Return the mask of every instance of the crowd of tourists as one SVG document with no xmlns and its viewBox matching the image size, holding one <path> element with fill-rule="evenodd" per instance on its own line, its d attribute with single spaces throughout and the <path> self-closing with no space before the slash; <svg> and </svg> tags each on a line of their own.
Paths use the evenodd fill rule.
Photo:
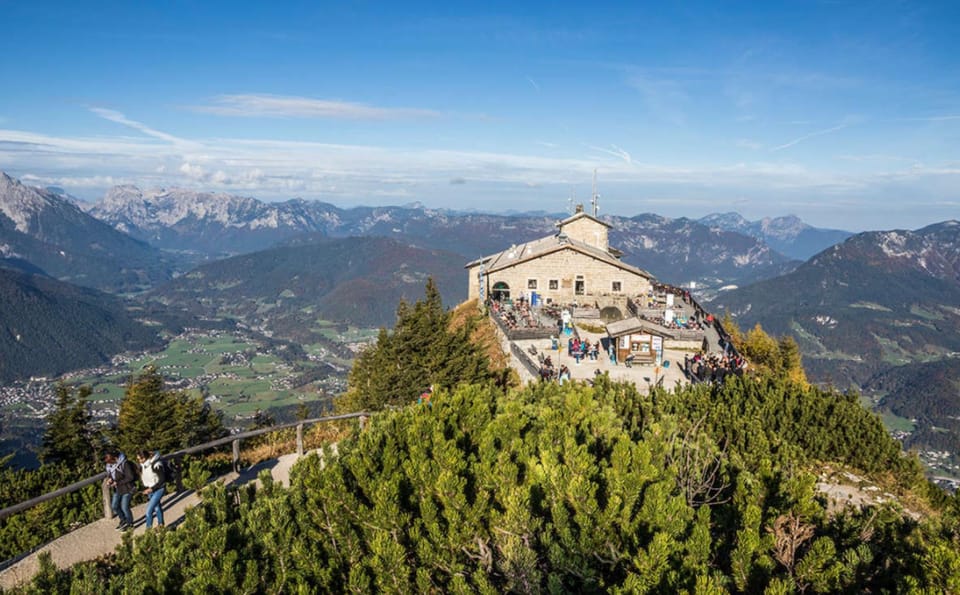
<svg viewBox="0 0 960 595">
<path fill-rule="evenodd" d="M 685 356 L 684 367 L 691 382 L 713 382 L 722 383 L 727 376 L 732 375 L 742 376 L 747 367 L 747 361 L 741 356 L 731 352 L 721 353 L 697 354 L 692 357 Z"/>
<path fill-rule="evenodd" d="M 582 360 L 588 359 L 592 361 L 598 360 L 601 347 L 599 340 L 593 344 L 587 339 L 582 340 L 574 336 L 568 340 L 568 353 L 574 358 L 577 365 Z"/>
<path fill-rule="evenodd" d="M 490 307 L 492 311 L 503 323 L 510 330 L 521 328 L 541 328 L 542 324 L 538 315 L 532 310 L 528 301 L 522 298 L 520 298 L 511 304 L 505 303 L 498 300 L 494 300 L 490 302 Z"/>
<path fill-rule="evenodd" d="M 108 485 L 113 489 L 111 504 L 113 512 L 120 520 L 116 530 L 125 531 L 134 528 L 134 521 L 131 509 L 131 500 L 138 491 L 147 497 L 147 506 L 145 516 L 145 525 L 148 529 L 152 527 L 155 519 L 158 527 L 165 527 L 161 501 L 167 489 L 167 483 L 174 480 L 175 470 L 170 462 L 162 458 L 159 452 L 151 452 L 144 450 L 137 454 L 137 463 L 128 460 L 123 453 L 109 452 L 105 458 Z"/>
</svg>

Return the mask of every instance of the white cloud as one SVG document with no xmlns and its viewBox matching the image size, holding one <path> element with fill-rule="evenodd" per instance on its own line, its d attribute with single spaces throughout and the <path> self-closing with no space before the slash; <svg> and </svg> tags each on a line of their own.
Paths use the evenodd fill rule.
<svg viewBox="0 0 960 595">
<path fill-rule="evenodd" d="M 385 120 L 390 119 L 439 117 L 441 113 L 433 110 L 413 108 L 394 108 L 370 106 L 365 104 L 345 101 L 294 96 L 285 96 L 265 94 L 234 94 L 215 97 L 210 105 L 190 106 L 191 110 L 222 116 L 247 117 L 314 118 L 367 120 Z"/>
<path fill-rule="evenodd" d="M 796 145 L 808 139 L 832 133 L 848 127 L 848 124 L 839 124 L 839 125 L 806 134 L 793 139 L 783 144 L 770 149 L 771 152 L 776 152 Z"/>
<path fill-rule="evenodd" d="M 89 107 L 90 111 L 104 119 L 118 123 L 139 131 L 149 136 L 172 143 L 183 144 L 184 140 L 172 135 L 159 131 L 139 122 L 129 119 L 123 114 L 117 111 L 109 109 L 96 107 Z"/>
<path fill-rule="evenodd" d="M 954 200 L 960 177 L 960 164 L 947 162 L 924 165 L 877 161 L 866 171 L 843 173 L 774 160 L 682 166 L 640 162 L 619 146 L 594 147 L 595 153 L 580 157 L 555 157 L 525 154 L 380 147 L 376 146 L 226 138 L 190 139 L 187 144 L 159 143 L 152 137 L 59 137 L 30 132 L 0 129 L 0 167 L 13 175 L 33 175 L 39 185 L 56 184 L 87 199 L 96 198 L 114 184 L 136 184 L 142 187 L 183 187 L 248 194 L 264 199 L 322 198 L 343 206 L 389 204 L 395 200 L 420 200 L 431 206 L 496 210 L 563 207 L 572 187 L 587 188 L 594 169 L 600 168 L 605 212 L 630 215 L 643 211 L 645 202 L 655 197 L 673 197 L 663 215 L 695 215 L 705 208 L 721 209 L 725 199 L 748 197 L 762 210 L 754 215 L 780 215 L 776 210 L 793 201 L 807 209 L 807 220 L 831 211 L 830 203 L 848 201 L 863 205 L 864 222 L 900 208 L 904 196 L 922 197 L 926 204 Z M 948 207 L 934 205 L 915 214 L 929 221 L 948 218 Z M 451 182 L 462 179 L 470 182 L 451 193 Z"/>
</svg>

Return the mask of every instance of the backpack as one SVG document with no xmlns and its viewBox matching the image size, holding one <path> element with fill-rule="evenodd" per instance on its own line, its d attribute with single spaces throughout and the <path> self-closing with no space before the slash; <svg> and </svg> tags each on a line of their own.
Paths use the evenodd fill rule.
<svg viewBox="0 0 960 595">
<path fill-rule="evenodd" d="M 176 471 L 172 463 L 169 459 L 163 458 L 154 463 L 152 468 L 158 477 L 158 485 L 162 485 L 174 480 L 176 473 Z"/>
</svg>

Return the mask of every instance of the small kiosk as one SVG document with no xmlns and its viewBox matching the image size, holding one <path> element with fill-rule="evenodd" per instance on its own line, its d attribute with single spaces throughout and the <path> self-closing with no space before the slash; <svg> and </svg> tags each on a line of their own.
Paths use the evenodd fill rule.
<svg viewBox="0 0 960 595">
<path fill-rule="evenodd" d="M 664 340 L 673 338 L 671 331 L 657 324 L 634 317 L 621 321 L 608 324 L 607 329 L 609 340 L 615 345 L 617 362 L 622 362 L 628 365 L 641 364 L 653 365 L 663 360 Z"/>
</svg>

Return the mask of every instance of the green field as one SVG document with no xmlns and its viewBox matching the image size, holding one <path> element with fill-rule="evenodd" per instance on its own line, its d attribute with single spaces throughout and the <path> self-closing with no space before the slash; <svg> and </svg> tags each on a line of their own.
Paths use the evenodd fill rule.
<svg viewBox="0 0 960 595">
<path fill-rule="evenodd" d="M 183 336 L 171 341 L 163 351 L 143 355 L 131 361 L 118 372 L 75 379 L 78 383 L 91 385 L 93 392 L 90 399 L 96 409 L 114 409 L 124 393 L 124 385 L 130 377 L 148 366 L 154 366 L 166 378 L 174 383 L 185 380 L 193 381 L 187 392 L 208 398 L 216 408 L 222 411 L 228 426 L 235 417 L 249 417 L 259 409 L 265 411 L 323 397 L 314 386 L 290 388 L 297 373 L 292 367 L 273 354 L 262 352 L 259 345 L 228 334 Z"/>
</svg>

